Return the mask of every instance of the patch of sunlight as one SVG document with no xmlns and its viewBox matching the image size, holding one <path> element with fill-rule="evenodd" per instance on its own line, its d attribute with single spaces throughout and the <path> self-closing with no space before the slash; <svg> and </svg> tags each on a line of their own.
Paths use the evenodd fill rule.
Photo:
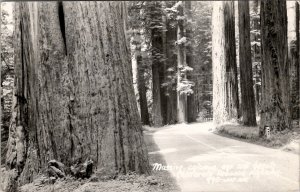
<svg viewBox="0 0 300 192">
<path fill-rule="evenodd" d="M 178 151 L 177 150 L 176 148 L 167 148 L 167 149 L 156 151 L 151 152 L 147 153 L 150 155 L 151 154 L 166 154 L 174 152 Z"/>
<path fill-rule="evenodd" d="M 203 154 L 190 157 L 190 158 L 185 159 L 186 162 L 194 162 L 209 161 L 216 160 L 220 161 L 225 158 L 234 158 L 256 156 L 265 156 L 262 154 L 257 154 L 241 153 L 237 153 L 238 151 L 234 149 L 226 148 L 222 148 L 224 149 L 219 149 L 214 152 L 210 153 Z"/>
<path fill-rule="evenodd" d="M 195 162 L 193 163 L 205 161 L 220 160 L 220 161 L 225 158 L 230 157 L 231 154 L 221 153 L 216 153 L 214 154 L 206 154 L 194 156 L 186 159 L 185 162 Z"/>
</svg>

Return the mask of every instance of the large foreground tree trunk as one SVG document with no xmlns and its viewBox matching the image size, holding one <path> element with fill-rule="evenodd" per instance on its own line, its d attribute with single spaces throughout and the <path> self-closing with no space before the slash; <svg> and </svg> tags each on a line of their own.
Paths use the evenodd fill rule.
<svg viewBox="0 0 300 192">
<path fill-rule="evenodd" d="M 54 159 L 62 162 L 67 166 L 90 159 L 94 162 L 94 168 L 106 175 L 134 171 L 146 174 L 149 170 L 147 155 L 133 89 L 129 54 L 124 31 L 124 19 L 121 14 L 124 4 L 120 2 L 38 2 L 26 3 L 16 3 L 17 22 L 16 57 L 16 96 L 12 123 L 10 127 L 9 149 L 7 155 L 7 164 L 11 169 L 18 168 L 18 180 L 21 184 L 31 181 L 36 174 L 46 167 L 49 160 Z"/>
<path fill-rule="evenodd" d="M 249 1 L 239 1 L 238 4 L 239 26 L 239 49 L 240 77 L 241 99 L 241 109 L 242 121 L 244 125 L 252 126 L 256 126 L 256 118 L 255 101 L 253 85 L 252 70 L 251 54 L 250 33 L 250 24 L 249 5 Z"/>
<path fill-rule="evenodd" d="M 299 3 L 295 1 L 287 1 L 288 25 L 288 42 L 289 54 L 290 76 L 290 85 L 291 103 L 290 101 L 291 107 L 291 114 L 293 119 L 298 119 L 299 117 L 300 110 L 298 109 L 300 108 L 299 85 L 300 77 L 299 79 L 300 74 L 299 67 L 300 69 L 299 50 Z"/>
<path fill-rule="evenodd" d="M 271 130 L 276 131 L 280 131 L 291 127 L 291 122 L 289 106 L 289 77 L 287 37 L 287 19 L 286 0 L 280 0 L 276 1 L 272 0 L 261 1 L 261 26 L 262 48 L 262 92 L 261 111 L 260 134 L 264 134 L 265 127 L 270 127 Z"/>
<path fill-rule="evenodd" d="M 212 20 L 212 54 L 213 76 L 213 116 L 215 124 L 220 124 L 229 120 L 237 120 L 238 116 L 239 101 L 238 98 L 238 86 L 237 75 L 236 56 L 235 39 L 234 16 L 234 1 L 217 1 L 219 2 L 214 2 Z"/>
</svg>

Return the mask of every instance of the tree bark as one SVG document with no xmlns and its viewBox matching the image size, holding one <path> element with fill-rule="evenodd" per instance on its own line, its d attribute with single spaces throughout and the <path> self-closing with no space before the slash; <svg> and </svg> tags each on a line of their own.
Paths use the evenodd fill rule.
<svg viewBox="0 0 300 192">
<path fill-rule="evenodd" d="M 143 64 L 143 57 L 141 51 L 141 44 L 139 44 L 137 50 L 137 54 L 136 58 L 137 62 L 137 79 L 139 98 L 139 103 L 140 107 L 141 119 L 143 125 L 150 125 L 149 116 L 147 99 L 146 94 L 146 87 L 144 73 L 145 75 L 145 70 Z"/>
<path fill-rule="evenodd" d="M 175 52 L 176 49 L 175 42 L 177 39 L 177 28 L 171 26 L 169 22 L 167 26 L 166 37 L 166 42 L 168 47 L 167 52 L 167 68 L 172 70 L 168 70 L 167 71 L 167 75 L 169 78 L 168 80 L 170 83 L 168 87 L 168 91 L 167 114 L 167 124 L 173 124 L 177 122 L 177 90 L 176 92 L 177 84 L 177 76 L 173 73 L 177 71 L 172 69 L 177 69 L 177 56 Z"/>
<path fill-rule="evenodd" d="M 250 24 L 249 5 L 249 1 L 238 1 L 239 28 L 239 49 L 240 77 L 241 99 L 241 109 L 242 121 L 244 125 L 251 126 L 256 126 L 256 118 L 255 101 L 253 85 L 253 80 L 251 55 L 250 32 Z"/>
<path fill-rule="evenodd" d="M 122 2 L 21 2 L 16 4 L 20 14 L 16 25 L 19 26 L 16 46 L 16 86 L 14 116 L 10 128 L 9 149 L 7 155 L 7 164 L 11 169 L 18 168 L 18 180 L 20 184 L 30 182 L 36 174 L 46 168 L 49 160 L 55 159 L 69 166 L 75 163 L 81 163 L 88 159 L 94 162 L 94 168 L 105 175 L 135 171 L 139 173 L 149 173 L 148 160 L 132 84 L 132 75 L 128 48 L 126 44 L 122 13 Z"/>
<path fill-rule="evenodd" d="M 260 133 L 261 137 L 264 133 L 265 127 L 270 127 L 271 131 L 281 131 L 288 128 L 291 128 L 291 122 L 289 106 L 289 77 L 287 37 L 287 19 L 286 0 L 280 0 L 276 1 L 270 0 L 261 1 L 261 21 L 262 53 L 262 89 L 261 112 Z"/>
<path fill-rule="evenodd" d="M 177 80 L 177 89 L 179 89 L 177 93 L 177 109 L 178 123 L 188 122 L 187 121 L 187 94 L 181 91 L 180 88 L 183 81 L 186 80 L 186 72 L 182 72 L 182 68 L 186 66 L 186 53 L 185 44 L 184 42 L 178 43 L 185 37 L 184 20 L 185 19 L 180 19 L 178 20 L 177 33 L 177 56 L 178 60 L 177 73 L 178 73 Z M 178 6 L 178 15 L 182 17 L 184 16 L 184 8 L 182 4 Z"/>
<path fill-rule="evenodd" d="M 163 47 L 162 30 L 158 27 L 156 26 L 160 26 L 162 21 L 162 17 L 155 13 L 158 13 L 157 6 L 161 6 L 160 2 L 153 2 L 153 4 L 151 8 L 152 13 L 150 14 L 153 21 L 153 22 L 151 26 L 151 33 L 152 55 L 152 86 L 153 84 L 152 91 L 153 98 L 152 113 L 152 118 L 153 124 L 155 127 L 159 127 L 163 125 L 162 106 L 162 92 L 161 83 L 162 85 L 161 69 L 163 65 L 162 59 L 161 59 L 163 52 Z"/>
<path fill-rule="evenodd" d="M 291 114 L 293 119 L 298 119 L 300 111 L 299 106 L 299 80 L 300 82 L 299 75 L 299 66 L 300 68 L 299 61 L 299 3 L 295 1 L 287 1 L 288 25 L 288 44 L 289 52 L 290 78 L 290 83 L 291 103 L 290 101 L 291 107 Z"/>
<path fill-rule="evenodd" d="M 1 171 L 2 159 L 2 127 L 0 122 L 0 169 Z M 0 35 L 1 33 L 2 17 L 2 12 L 1 3 L 0 5 Z M 2 113 L 1 96 L 0 99 L 0 119 L 2 122 Z M 2 83 L 0 86 L 0 92 L 2 95 Z M 1 77 L 1 73 L 2 65 L 0 67 L 0 79 L 2 79 Z M 1 42 L 0 44 L 0 56 L 1 54 Z M 1 177 L 0 175 L 0 179 L 1 181 Z M 0 39 L 1 41 L 1 36 Z"/>
<path fill-rule="evenodd" d="M 162 41 L 161 34 L 158 29 L 152 29 L 152 38 L 151 36 L 152 42 L 152 58 L 153 56 L 152 63 L 152 80 L 153 88 L 152 86 L 153 99 L 152 114 L 153 124 L 155 127 L 159 127 L 163 125 L 162 111 L 161 106 L 161 85 L 160 70 L 162 63 L 160 58 L 162 51 Z"/>
<path fill-rule="evenodd" d="M 213 116 L 215 124 L 220 124 L 230 120 L 237 120 L 238 118 L 239 105 L 238 94 L 237 69 L 236 60 L 235 35 L 234 24 L 234 1 L 221 1 L 219 2 L 214 2 L 213 10 L 212 23 L 212 54 L 213 76 Z"/>
<path fill-rule="evenodd" d="M 163 125 L 167 124 L 167 108 L 169 100 L 168 96 L 167 95 L 167 88 L 166 86 L 162 86 L 162 84 L 166 82 L 166 78 L 167 60 L 167 38 L 166 34 L 167 28 L 167 18 L 166 14 L 163 13 L 162 16 L 162 59 L 162 64 L 160 68 L 160 74 L 161 92 L 160 90 L 161 98 L 161 103 L 162 121 Z M 162 0 L 161 4 L 162 9 L 165 10 L 166 6 L 166 2 Z"/>
<path fill-rule="evenodd" d="M 195 70 L 194 70 L 193 54 L 192 41 L 192 24 L 191 26 L 192 18 L 192 12 L 191 14 L 192 6 L 192 2 L 190 1 L 185 1 L 185 14 L 187 18 L 186 29 L 186 37 L 188 42 L 186 46 L 186 58 L 187 66 L 193 68 L 193 70 L 188 72 L 187 75 L 187 79 L 193 82 L 195 81 L 194 74 Z M 196 120 L 196 106 L 197 108 L 195 101 L 195 86 L 192 88 L 194 92 L 191 94 L 187 95 L 187 122 L 195 122 Z"/>
<path fill-rule="evenodd" d="M 259 47 L 256 43 L 255 45 L 253 45 L 254 50 L 253 51 L 253 61 L 255 64 L 254 70 L 253 73 L 255 77 L 255 86 L 254 84 L 255 90 L 255 95 L 256 111 L 256 115 L 258 115 L 260 114 L 259 109 L 260 111 L 260 99 L 261 91 L 260 86 L 261 80 L 261 60 L 260 45 Z M 261 18 L 256 16 L 259 15 L 259 0 L 256 0 L 251 2 L 252 4 L 252 11 L 255 15 L 253 18 L 253 30 L 257 32 L 257 33 L 252 34 L 252 39 L 256 42 L 260 41 L 259 38 L 258 32 L 260 31 L 260 22 L 259 24 L 260 19 Z"/>
</svg>

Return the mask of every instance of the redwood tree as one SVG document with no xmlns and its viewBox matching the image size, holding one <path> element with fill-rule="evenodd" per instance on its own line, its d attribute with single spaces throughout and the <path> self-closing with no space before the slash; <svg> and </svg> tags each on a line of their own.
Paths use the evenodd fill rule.
<svg viewBox="0 0 300 192">
<path fill-rule="evenodd" d="M 136 45 L 136 53 L 137 71 L 137 83 L 139 96 L 139 100 L 141 119 L 143 125 L 150 125 L 148 108 L 148 104 L 146 94 L 147 88 L 146 90 L 145 73 L 145 67 L 143 64 L 143 58 L 141 50 L 141 42 L 138 42 L 140 43 Z"/>
<path fill-rule="evenodd" d="M 291 120 L 289 106 L 289 77 L 287 35 L 287 17 L 286 0 L 265 0 L 261 2 L 261 35 L 262 43 L 261 41 L 262 49 L 262 90 L 261 111 L 260 134 L 264 134 L 265 127 L 269 127 L 273 131 L 281 131 L 288 128 L 291 128 Z"/>
<path fill-rule="evenodd" d="M 177 38 L 177 60 L 178 64 L 177 69 L 177 99 L 177 114 L 178 122 L 180 123 L 187 122 L 187 95 L 184 91 L 184 83 L 186 80 L 186 72 L 184 69 L 186 66 L 186 52 L 185 43 L 186 45 L 185 38 L 186 40 L 185 33 L 185 27 L 184 10 L 184 6 L 182 1 L 178 3 L 178 8 L 177 6 L 178 11 L 178 15 Z"/>
<path fill-rule="evenodd" d="M 250 33 L 250 24 L 249 5 L 249 1 L 238 1 L 239 29 L 239 49 L 240 77 L 241 99 L 241 109 L 242 121 L 244 125 L 252 126 L 256 126 L 256 118 L 255 101 L 253 85 L 252 70 L 251 54 Z"/>
<path fill-rule="evenodd" d="M 176 91 L 177 85 L 177 75 L 176 77 L 177 60 L 176 47 L 175 43 L 177 39 L 177 25 L 173 26 L 172 24 L 176 21 L 172 21 L 171 19 L 167 19 L 166 30 L 166 46 L 168 47 L 166 51 L 166 66 L 167 64 L 165 83 L 166 83 L 167 91 L 167 104 L 166 102 L 167 108 L 167 115 L 166 124 L 173 124 L 177 122 L 177 89 Z M 171 3 L 168 7 L 171 7 L 175 4 Z"/>
<path fill-rule="evenodd" d="M 290 71 L 289 70 L 290 76 L 290 83 L 291 99 L 290 104 L 292 116 L 293 119 L 298 119 L 300 110 L 299 109 L 300 102 L 299 91 L 300 72 L 299 70 L 300 66 L 299 61 L 300 63 L 299 56 L 299 3 L 295 1 L 289 1 L 287 2 L 288 18 L 288 47 Z"/>
<path fill-rule="evenodd" d="M 238 116 L 239 105 L 238 92 L 237 71 L 236 58 L 234 16 L 234 1 L 217 1 L 213 3 L 212 28 L 212 54 L 213 76 L 213 116 L 215 124 L 220 124 L 226 121 L 231 120 L 237 120 Z"/>
<path fill-rule="evenodd" d="M 18 169 L 18 180 L 21 184 L 31 181 L 36 174 L 46 167 L 49 160 L 54 159 L 62 162 L 67 166 L 90 159 L 94 161 L 94 168 L 106 175 L 134 171 L 141 173 L 149 172 L 147 153 L 145 146 L 132 83 L 132 76 L 129 53 L 124 32 L 124 15 L 121 14 L 124 4 L 120 2 L 21 2 L 16 4 L 16 45 L 15 49 L 16 65 L 16 86 L 13 118 L 10 128 L 9 146 L 7 156 L 7 165 L 12 169 Z"/>
<path fill-rule="evenodd" d="M 256 0 L 248 2 L 251 6 L 251 36 L 252 54 L 253 70 L 255 94 L 256 111 L 256 115 L 258 115 L 259 114 L 260 106 L 261 83 L 261 55 L 260 34 L 260 25 L 259 0 Z"/>
<path fill-rule="evenodd" d="M 161 126 L 163 125 L 162 104 L 162 86 L 161 88 L 162 80 L 162 75 L 161 70 L 164 63 L 162 60 L 163 50 L 163 43 L 161 26 L 162 24 L 162 18 L 160 10 L 160 6 L 161 6 L 160 2 L 149 2 L 149 3 L 151 7 L 150 17 L 152 21 L 150 24 L 151 35 L 152 57 L 152 93 L 153 97 L 152 114 L 153 125 L 157 127 Z"/>
<path fill-rule="evenodd" d="M 191 81 L 190 83 L 191 83 L 196 80 L 195 79 L 194 73 L 195 74 L 193 58 L 193 53 L 192 40 L 193 36 L 192 31 L 192 2 L 190 1 L 184 1 L 185 7 L 186 25 L 186 36 L 187 40 L 186 51 L 186 58 L 187 66 L 191 67 L 194 70 L 187 72 L 187 79 Z M 188 122 L 192 122 L 196 121 L 196 110 L 197 106 L 196 105 L 195 98 L 194 87 L 192 87 L 193 91 L 193 93 L 188 94 L 187 97 L 187 120 Z"/>
</svg>

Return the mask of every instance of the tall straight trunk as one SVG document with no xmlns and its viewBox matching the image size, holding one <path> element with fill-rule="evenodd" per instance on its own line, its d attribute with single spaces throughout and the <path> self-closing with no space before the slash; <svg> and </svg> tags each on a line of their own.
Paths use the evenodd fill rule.
<svg viewBox="0 0 300 192">
<path fill-rule="evenodd" d="M 235 36 L 234 23 L 234 1 L 218 1 L 214 2 L 212 20 L 212 54 L 213 76 L 213 116 L 215 124 L 220 124 L 229 120 L 237 120 L 239 107 L 238 92 L 237 72 L 236 59 Z"/>
<path fill-rule="evenodd" d="M 289 77 L 287 35 L 287 19 L 286 0 L 280 0 L 276 1 L 270 0 L 261 1 L 261 22 L 262 54 L 262 89 L 261 112 L 260 133 L 261 137 L 264 133 L 265 127 L 269 127 L 273 131 L 281 131 L 288 128 L 291 128 L 291 122 L 289 106 Z"/>
<path fill-rule="evenodd" d="M 253 71 L 255 78 L 255 86 L 254 84 L 255 90 L 255 95 L 256 111 L 256 115 L 259 115 L 260 103 L 260 95 L 261 91 L 260 86 L 260 81 L 261 77 L 260 72 L 260 65 L 259 64 L 261 60 L 260 54 L 261 55 L 260 51 L 260 47 L 256 44 L 252 46 L 254 47 L 253 54 L 253 62 L 257 63 L 256 64 Z M 258 15 L 259 13 L 259 0 L 254 0 L 252 3 L 252 10 L 255 15 Z M 260 27 L 259 20 L 261 18 L 254 17 L 253 20 L 253 30 L 255 30 L 257 32 L 260 31 Z M 253 39 L 256 43 L 257 42 L 259 41 L 259 36 L 256 32 L 255 34 L 253 34 Z"/>
<path fill-rule="evenodd" d="M 289 54 L 290 76 L 290 86 L 291 100 L 290 104 L 292 116 L 293 119 L 298 119 L 299 117 L 300 110 L 299 109 L 299 98 L 300 100 L 299 93 L 299 68 L 300 66 L 299 61 L 300 63 L 299 56 L 299 3 L 295 1 L 287 1 L 288 25 L 288 42 Z"/>
<path fill-rule="evenodd" d="M 162 14 L 162 27 L 163 25 L 162 34 L 162 60 L 163 58 L 162 64 L 160 68 L 160 73 L 161 91 L 160 90 L 161 98 L 161 108 L 163 124 L 167 124 L 167 108 L 169 100 L 168 96 L 167 95 L 167 88 L 166 86 L 162 86 L 162 84 L 166 82 L 166 78 L 167 60 L 166 61 L 167 53 L 167 38 L 166 34 L 167 30 L 167 18 L 166 14 Z M 162 6 L 163 11 L 166 7 L 166 2 L 164 1 L 161 2 Z"/>
<path fill-rule="evenodd" d="M 177 86 L 178 91 L 177 96 L 177 109 L 178 123 L 188 122 L 187 121 L 187 94 L 181 91 L 180 89 L 183 83 L 186 79 L 186 73 L 182 69 L 187 66 L 186 65 L 186 54 L 185 43 L 181 41 L 185 36 L 184 20 L 179 18 L 178 22 L 177 31 L 177 43 L 178 41 L 177 50 L 177 58 L 178 62 L 177 71 L 178 76 L 177 77 Z M 184 8 L 182 4 L 178 6 L 178 15 L 183 17 L 184 15 Z"/>
<path fill-rule="evenodd" d="M 0 169 L 1 171 L 2 157 L 2 131 L 1 133 L 2 129 L 2 123 L 0 123 Z M 0 34 L 1 34 L 2 18 L 2 8 L 0 3 Z M 2 120 L 2 111 L 1 98 L 0 101 L 0 120 Z M 0 79 L 2 79 L 1 76 L 2 70 L 1 72 L 2 64 L 0 67 Z M 0 85 L 0 92 L 2 95 L 2 85 Z M 1 54 L 1 42 L 0 44 L 0 56 Z M 1 35 L 0 37 L 0 42 L 1 40 Z M 1 177 L 0 175 L 0 179 L 1 181 Z"/>
<path fill-rule="evenodd" d="M 256 126 L 256 118 L 255 101 L 253 85 L 253 80 L 251 56 L 250 32 L 250 22 L 249 5 L 249 1 L 238 1 L 239 28 L 239 49 L 240 77 L 241 99 L 241 109 L 242 121 L 244 125 L 252 126 Z"/>
<path fill-rule="evenodd" d="M 169 70 L 168 72 L 168 76 L 172 78 L 171 79 L 167 79 L 171 82 L 168 88 L 168 92 L 167 113 L 167 124 L 173 124 L 177 122 L 177 93 L 176 88 L 177 86 L 177 82 L 175 78 L 173 80 L 174 75 L 174 71 L 173 70 Z M 175 47 L 175 42 L 177 38 L 177 28 L 172 26 L 168 23 L 167 27 L 166 36 L 166 42 L 168 47 L 167 52 L 167 65 L 168 69 L 176 69 L 177 67 L 177 55 L 175 54 L 176 46 Z"/>
<path fill-rule="evenodd" d="M 186 58 L 187 66 L 188 66 L 194 69 L 193 55 L 192 40 L 192 24 L 191 26 L 192 16 L 191 10 L 192 8 L 192 2 L 190 1 L 186 1 L 184 2 L 185 6 L 185 14 L 187 18 L 186 29 L 186 36 L 188 43 L 186 46 Z M 196 121 L 196 108 L 195 97 L 195 93 L 194 93 L 187 95 L 187 122 L 192 122 Z M 193 70 L 187 73 L 187 79 L 190 81 L 194 82 L 195 81 L 194 77 L 196 77 L 193 75 L 195 70 Z M 192 89 L 193 89 L 194 92 L 194 86 Z"/>
<path fill-rule="evenodd" d="M 136 45 L 138 46 L 137 51 L 136 62 L 137 60 L 137 79 L 139 98 L 140 112 L 141 116 L 141 120 L 143 125 L 150 125 L 149 116 L 147 99 L 146 94 L 146 87 L 144 73 L 145 75 L 145 66 L 143 66 L 143 59 L 141 51 L 141 45 Z"/>
<path fill-rule="evenodd" d="M 106 175 L 135 171 L 139 173 L 145 173 L 149 172 L 148 160 L 135 98 L 132 82 L 132 75 L 130 61 L 130 54 L 127 46 L 123 24 L 124 18 L 121 13 L 123 7 L 121 2 L 21 2 L 16 4 L 19 14 L 16 31 L 17 35 L 15 51 L 16 63 L 16 88 L 13 118 L 10 128 L 9 148 L 7 155 L 7 165 L 12 169 L 18 169 L 18 183 L 23 184 L 32 180 L 36 174 L 46 168 L 49 160 L 55 159 L 69 166 L 89 159 L 94 162 L 94 168 Z"/>
<path fill-rule="evenodd" d="M 163 18 L 159 15 L 153 13 L 159 13 L 160 9 L 157 7 L 161 6 L 161 2 L 152 2 L 151 4 L 150 2 L 151 8 L 151 12 L 150 16 L 153 21 L 151 25 L 151 34 L 152 56 L 152 95 L 153 99 L 152 110 L 152 118 L 153 124 L 156 128 L 163 125 L 162 106 L 162 96 L 161 98 L 162 93 L 161 86 L 162 82 L 161 71 L 163 64 L 161 57 L 163 53 L 163 47 L 162 30 L 158 27 L 156 26 L 161 25 L 162 19 Z"/>
<path fill-rule="evenodd" d="M 151 37 L 152 41 L 152 58 L 153 56 L 152 63 L 152 85 L 153 83 L 152 91 L 153 99 L 152 114 L 153 124 L 156 128 L 163 125 L 163 121 L 161 103 L 161 81 L 160 72 L 162 63 L 160 57 L 161 52 L 162 54 L 162 42 L 161 33 L 159 29 L 155 28 L 156 29 L 152 29 L 152 33 Z"/>
</svg>

